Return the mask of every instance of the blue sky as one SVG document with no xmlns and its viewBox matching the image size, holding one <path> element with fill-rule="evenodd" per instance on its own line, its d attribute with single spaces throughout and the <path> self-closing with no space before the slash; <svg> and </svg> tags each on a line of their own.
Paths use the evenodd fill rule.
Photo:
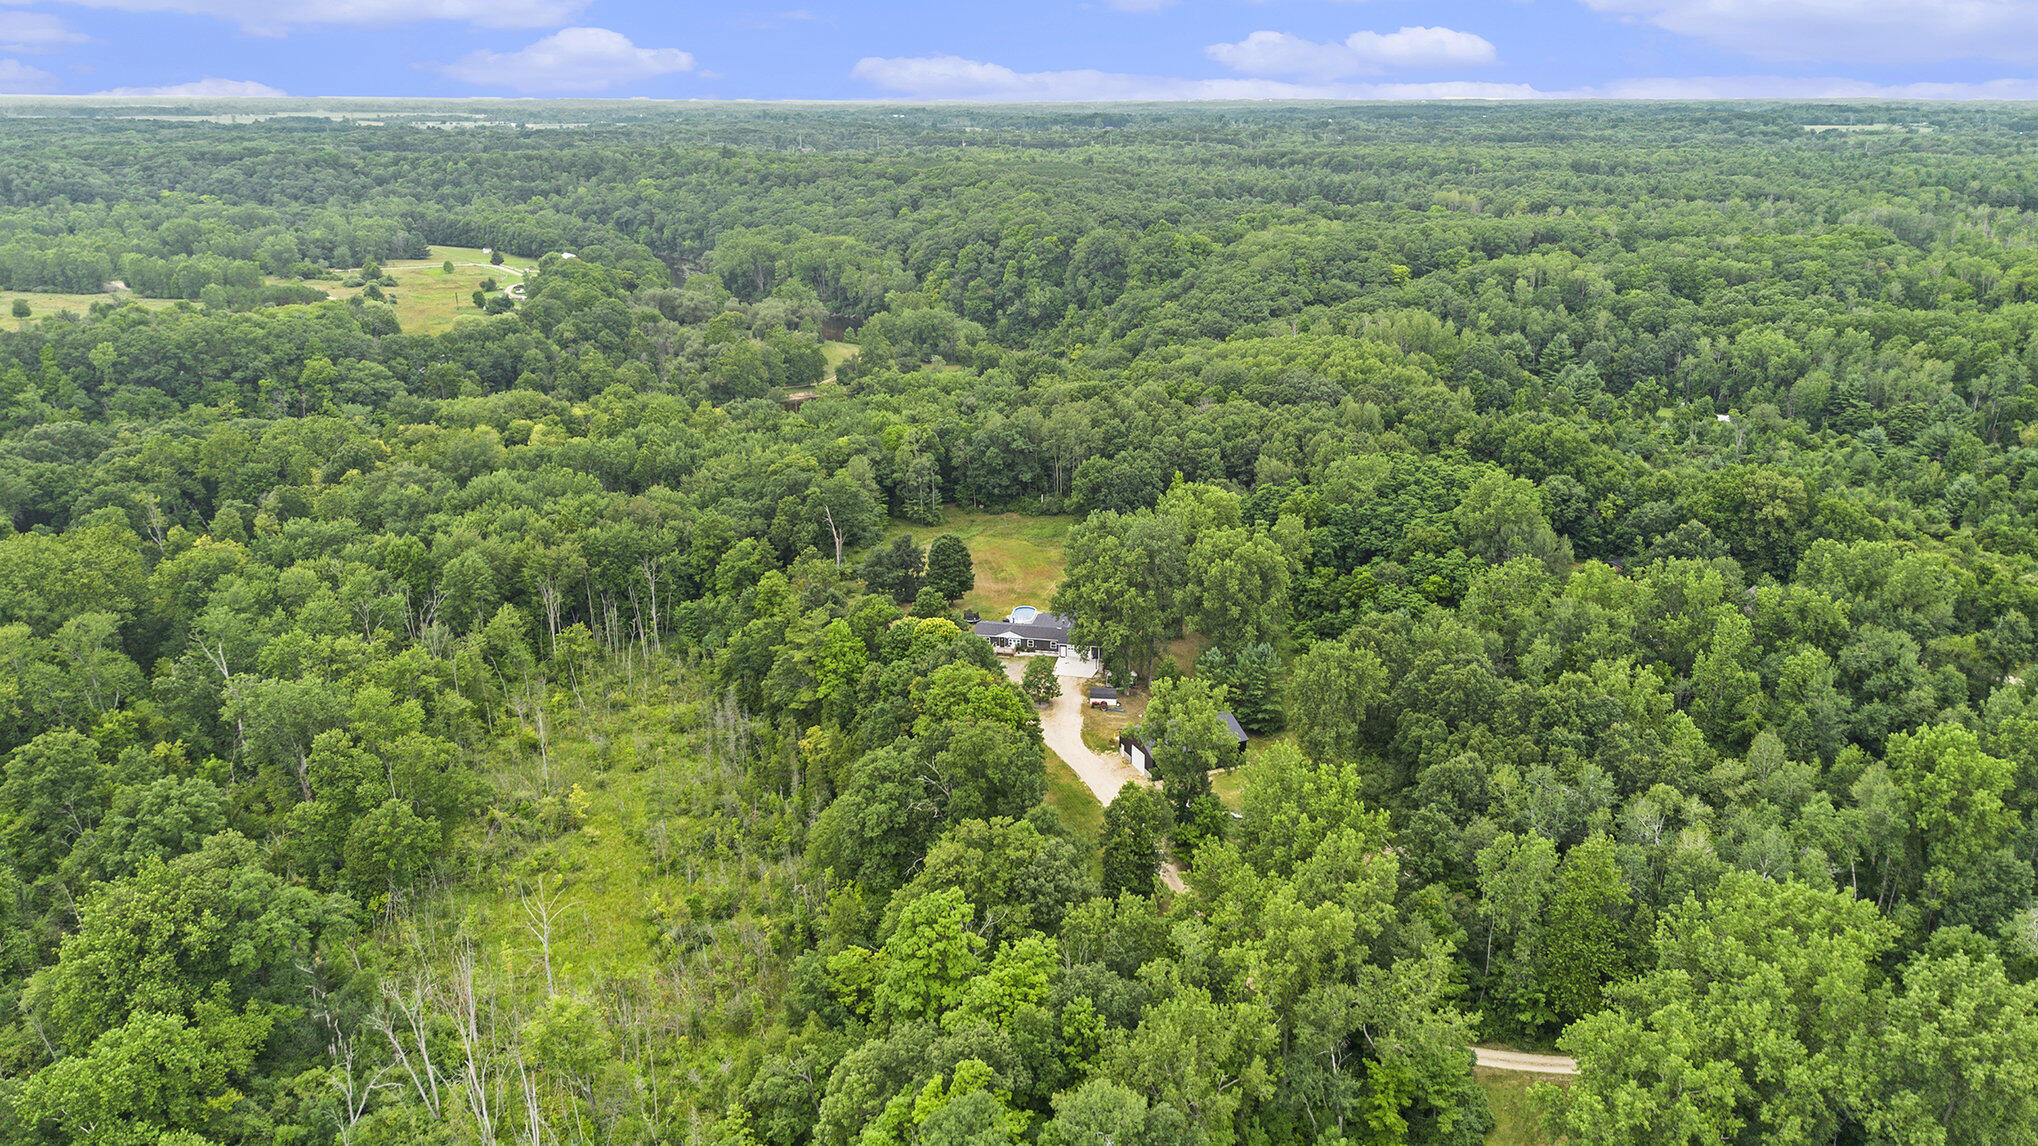
<svg viewBox="0 0 2038 1146">
<path fill-rule="evenodd" d="M 1232 98 L 1815 97 L 2038 98 L 2038 0 L 1035 0 L 1019 3 L 793 0 L 799 7 L 648 3 L 637 0 L 0 0 L 0 92 L 421 96 L 645 96 L 666 98 L 1031 100 Z"/>
</svg>

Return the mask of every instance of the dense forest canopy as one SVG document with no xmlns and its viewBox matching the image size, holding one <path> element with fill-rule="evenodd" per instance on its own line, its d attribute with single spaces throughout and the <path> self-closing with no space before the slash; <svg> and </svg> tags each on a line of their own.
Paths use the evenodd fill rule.
<svg viewBox="0 0 2038 1146">
<path fill-rule="evenodd" d="M 2038 112 L 2012 105 L 1704 104 L 857 107 L 10 100 L 0 106 L 0 322 L 0 1141 L 204 1143 L 1480 1143 L 1496 1119 L 1469 1044 L 1558 1047 L 1580 1074 L 1541 1097 L 1548 1132 L 1574 1142 L 2013 1142 L 2038 1128 L 2038 200 Z M 1051 601 L 1133 704 L 1156 779 L 1098 807 L 1053 791 L 1040 704 L 1078 705 L 1044 668 L 1017 682 L 957 608 L 978 583 L 956 520 L 1019 513 L 1057 530 Z M 435 331 L 402 317 L 429 275 L 472 284 L 445 249 L 511 254 L 536 269 Z M 1253 734 L 1243 767 L 1223 722 Z"/>
</svg>

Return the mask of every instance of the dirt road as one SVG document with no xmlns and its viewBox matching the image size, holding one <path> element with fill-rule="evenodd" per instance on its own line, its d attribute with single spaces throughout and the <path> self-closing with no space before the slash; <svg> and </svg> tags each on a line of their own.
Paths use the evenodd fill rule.
<svg viewBox="0 0 2038 1146">
<path fill-rule="evenodd" d="M 1473 1047 L 1477 1066 L 1495 1069 L 1536 1073 L 1574 1075 L 1578 1073 L 1575 1059 L 1565 1056 Z"/>
</svg>

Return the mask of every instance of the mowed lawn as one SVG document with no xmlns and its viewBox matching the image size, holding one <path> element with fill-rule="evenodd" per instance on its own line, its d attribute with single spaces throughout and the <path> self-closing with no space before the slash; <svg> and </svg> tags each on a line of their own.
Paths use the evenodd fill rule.
<svg viewBox="0 0 2038 1146">
<path fill-rule="evenodd" d="M 964 609 L 975 609 L 986 617 L 1004 618 L 1014 606 L 1026 604 L 1046 609 L 1063 572 L 1064 542 L 1071 519 L 1065 516 L 1042 517 L 1008 513 L 979 513 L 948 506 L 941 526 L 893 521 L 879 544 L 889 544 L 896 535 L 909 534 L 923 547 L 945 532 L 960 537 L 971 550 L 976 586 L 961 599 Z"/>
<path fill-rule="evenodd" d="M 505 254 L 503 266 L 488 266 L 489 257 L 479 249 L 433 246 L 429 258 L 421 260 L 398 260 L 383 264 L 385 273 L 398 284 L 382 288 L 393 301 L 401 328 L 407 333 L 439 333 L 451 328 L 460 318 L 483 316 L 471 298 L 483 279 L 495 278 L 499 292 L 536 268 L 537 260 Z M 337 283 L 316 283 L 336 298 L 350 298 L 366 288 L 341 288 Z M 456 264 L 451 276 L 441 269 L 448 259 Z"/>
<path fill-rule="evenodd" d="M 1049 749 L 1046 754 L 1047 791 L 1045 800 L 1059 815 L 1064 823 L 1084 841 L 1087 853 L 1094 857 L 1100 843 L 1104 810 L 1094 793 L 1056 753 Z"/>
</svg>

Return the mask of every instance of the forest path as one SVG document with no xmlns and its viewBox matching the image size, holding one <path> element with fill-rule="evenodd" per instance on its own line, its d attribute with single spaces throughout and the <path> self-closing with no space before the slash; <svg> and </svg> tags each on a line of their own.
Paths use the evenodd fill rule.
<svg viewBox="0 0 2038 1146">
<path fill-rule="evenodd" d="M 1575 1060 L 1567 1056 L 1533 1053 L 1478 1047 L 1473 1047 L 1476 1065 L 1492 1069 L 1551 1074 L 1574 1075 L 1578 1073 Z"/>
</svg>

